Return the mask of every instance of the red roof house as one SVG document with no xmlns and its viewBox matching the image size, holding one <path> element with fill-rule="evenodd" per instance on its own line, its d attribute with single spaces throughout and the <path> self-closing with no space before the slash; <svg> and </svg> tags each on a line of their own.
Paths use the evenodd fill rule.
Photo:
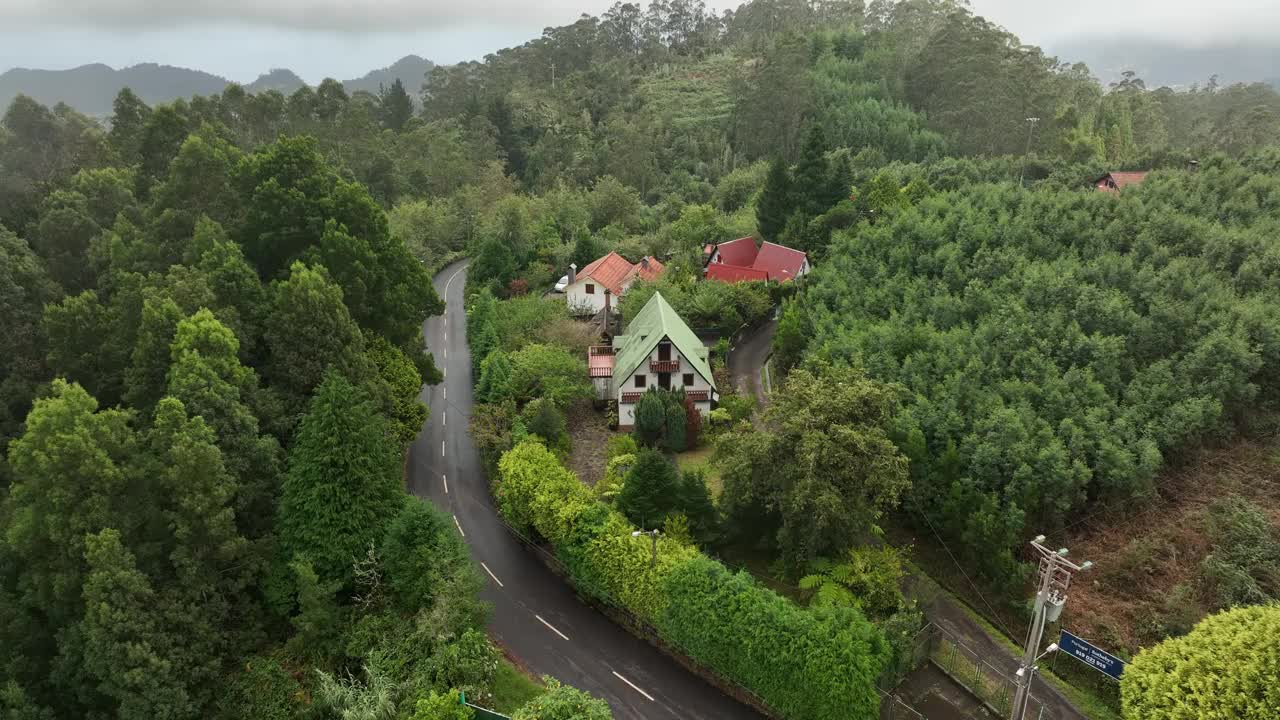
<svg viewBox="0 0 1280 720">
<path fill-rule="evenodd" d="M 616 252 L 611 252 L 579 270 L 570 269 L 565 292 L 571 310 L 577 314 L 593 314 L 606 307 L 611 307 L 610 296 L 621 297 L 636 279 L 652 280 L 661 275 L 665 268 L 656 258 L 644 257 L 640 262 L 632 264 Z"/>
<path fill-rule="evenodd" d="M 1098 191 L 1117 192 L 1125 187 L 1142 183 L 1149 171 L 1136 171 L 1134 172 L 1111 172 L 1095 180 L 1093 184 Z"/>
<path fill-rule="evenodd" d="M 768 280 L 770 275 L 765 271 L 752 268 L 718 263 L 714 263 L 707 266 L 705 274 L 706 278 L 723 282 L 764 281 Z"/>
<path fill-rule="evenodd" d="M 783 282 L 797 278 L 809 272 L 810 266 L 804 252 L 766 241 L 758 249 L 752 237 L 744 237 L 709 247 L 705 277 L 723 282 L 762 281 Z"/>
</svg>

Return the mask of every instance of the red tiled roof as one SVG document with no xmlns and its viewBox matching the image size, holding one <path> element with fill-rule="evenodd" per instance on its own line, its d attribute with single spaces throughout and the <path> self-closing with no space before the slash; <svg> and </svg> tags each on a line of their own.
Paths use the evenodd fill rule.
<svg viewBox="0 0 1280 720">
<path fill-rule="evenodd" d="M 1111 172 L 1095 181 L 1095 185 L 1099 190 L 1108 191 L 1116 191 L 1130 185 L 1142 184 L 1149 171 L 1133 171 L 1131 172 Z"/>
<path fill-rule="evenodd" d="M 590 278 L 608 290 L 615 295 L 620 295 L 622 290 L 622 283 L 633 273 L 633 265 L 615 252 L 610 252 L 609 254 L 592 262 L 582 269 L 578 274 L 579 279 L 586 277 Z"/>
<path fill-rule="evenodd" d="M 650 281 L 658 277 L 664 272 L 665 268 L 663 264 L 655 258 L 647 256 L 634 266 L 638 277 L 643 280 Z"/>
<path fill-rule="evenodd" d="M 705 278 L 725 282 L 764 281 L 770 277 L 766 271 L 741 266 L 718 263 L 713 263 L 707 266 Z"/>
<path fill-rule="evenodd" d="M 719 262 L 729 265 L 744 267 L 751 267 L 756 259 L 758 250 L 752 237 L 745 237 L 718 244 L 716 248 L 719 252 Z"/>
<path fill-rule="evenodd" d="M 623 294 L 623 284 L 635 274 L 646 280 L 652 280 L 660 275 L 666 269 L 656 258 L 646 257 L 648 261 L 647 268 L 643 260 L 633 265 L 615 251 L 609 254 L 590 263 L 578 273 L 578 279 L 588 277 L 611 292 L 615 296 Z"/>
<path fill-rule="evenodd" d="M 803 267 L 806 257 L 804 252 L 769 242 L 764 242 L 752 266 L 754 270 L 766 272 L 770 280 L 781 282 L 795 278 L 799 275 Z"/>
</svg>

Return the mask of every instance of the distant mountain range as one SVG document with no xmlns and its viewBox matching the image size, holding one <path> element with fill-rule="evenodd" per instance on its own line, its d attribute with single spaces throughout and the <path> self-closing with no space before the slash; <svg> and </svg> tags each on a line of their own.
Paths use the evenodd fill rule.
<svg viewBox="0 0 1280 720">
<path fill-rule="evenodd" d="M 25 94 L 48 106 L 62 102 L 88 115 L 102 117 L 111 115 L 113 99 L 123 87 L 129 87 L 145 102 L 152 105 L 197 95 L 207 95 L 220 92 L 231 82 L 225 78 L 197 70 L 147 63 L 116 70 L 104 64 L 87 65 L 67 70 L 12 69 L 0 74 L 0 113 L 18 93 Z M 415 55 L 407 55 L 390 66 L 372 71 L 359 78 L 342 82 L 349 94 L 361 90 L 377 93 L 380 85 L 389 85 L 398 77 L 413 98 L 417 98 L 425 76 L 434 66 L 433 62 Z M 244 88 L 254 94 L 274 89 L 288 95 L 307 84 L 289 69 L 272 69 Z"/>
<path fill-rule="evenodd" d="M 1111 37 L 1077 37 L 1049 44 L 1046 50 L 1067 62 L 1084 61 L 1104 85 L 1119 80 L 1125 70 L 1134 70 L 1150 89 L 1165 86 L 1181 89 L 1197 84 L 1203 88 L 1212 76 L 1217 75 L 1219 86 L 1236 83 L 1267 82 L 1280 90 L 1280 40 L 1269 43 L 1244 40 L 1230 44 L 1224 43 L 1190 46 L 1148 38 L 1115 36 Z"/>
</svg>

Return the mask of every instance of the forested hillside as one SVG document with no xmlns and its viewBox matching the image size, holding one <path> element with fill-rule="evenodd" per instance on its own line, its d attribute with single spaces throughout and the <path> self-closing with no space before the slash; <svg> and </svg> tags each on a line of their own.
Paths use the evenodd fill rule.
<svg viewBox="0 0 1280 720">
<path fill-rule="evenodd" d="M 488 385 L 509 383 L 510 403 L 477 412 L 477 444 L 491 456 L 513 451 L 505 473 L 528 480 L 527 524 L 568 550 L 584 549 L 595 534 L 572 535 L 539 510 L 547 483 L 573 480 L 529 432 L 562 435 L 565 408 L 590 392 L 582 365 L 589 332 L 537 299 L 565 271 L 609 252 L 662 258 L 669 271 L 658 286 L 689 320 L 730 333 L 787 295 L 773 360 L 794 394 L 753 428 L 750 400 L 725 402 L 726 480 L 719 506 L 698 508 L 722 519 L 701 545 L 748 538 L 792 580 L 825 557 L 844 556 L 894 517 L 931 532 L 1008 597 L 1022 590 L 1021 541 L 1100 505 L 1141 504 L 1179 453 L 1269 417 L 1279 392 L 1280 154 L 1280 95 L 1265 85 L 1150 90 L 1136 75 L 1104 89 L 1083 66 L 1048 57 L 951 0 L 757 0 L 720 15 L 679 0 L 642 7 L 625 3 L 479 61 L 431 69 L 421 98 L 407 81 L 352 94 L 334 79 L 287 94 L 238 87 L 154 107 L 127 88 L 114 97 L 109 129 L 67 107 L 16 97 L 0 122 L 0 654 L 0 709 L 15 717 L 454 717 L 451 691 L 494 700 L 500 653 L 485 636 L 478 577 L 447 517 L 403 494 L 402 452 L 427 420 L 418 393 L 438 376 L 419 329 L 441 306 L 428 272 L 463 254 L 472 258 L 468 282 L 493 326 L 471 338 L 477 367 L 496 351 Z M 661 585 L 632 586 L 625 571 L 601 579 L 702 661 L 766 696 L 785 717 L 839 716 L 845 696 L 798 694 L 783 661 L 747 661 L 763 619 L 806 631 L 834 664 L 804 670 L 874 713 L 876 675 L 893 661 L 913 615 L 892 602 L 879 611 L 803 609 L 675 543 Z M 704 244 L 752 234 L 806 250 L 817 271 L 795 288 L 698 284 Z M 1272 566 L 1238 560 L 1220 577 L 1257 586 L 1249 602 L 1276 598 Z M 632 527 L 586 492 L 572 491 L 592 533 Z M 546 720 L 581 701 L 570 687 L 556 687 L 517 718 Z M 756 615 L 724 613 L 714 633 L 698 624 L 719 603 L 711 591 L 753 598 Z M 1141 185 L 1101 194 L 1089 184 L 1107 170 L 1154 170 Z M 609 556 L 581 554 L 575 571 L 617 570 Z M 854 639 L 832 642 L 831 617 Z M 841 458 L 840 468 L 802 460 Z"/>
</svg>

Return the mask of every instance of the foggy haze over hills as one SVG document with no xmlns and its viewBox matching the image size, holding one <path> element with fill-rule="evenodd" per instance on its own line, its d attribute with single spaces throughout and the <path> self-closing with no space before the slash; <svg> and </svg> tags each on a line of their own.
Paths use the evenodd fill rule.
<svg viewBox="0 0 1280 720">
<path fill-rule="evenodd" d="M 395 0 L 370 0 L 357 6 L 321 0 L 287 0 L 163 3 L 140 0 L 113 0 L 88 7 L 71 0 L 15 0 L 0 11 L 0 71 L 0 102 L 6 103 L 20 91 L 48 104 L 62 101 L 95 116 L 109 113 L 111 100 L 121 87 L 131 86 L 148 104 L 219 91 L 230 81 L 241 82 L 251 92 L 274 89 L 287 93 L 327 77 L 360 78 L 344 82 L 349 91 L 370 90 L 399 77 L 414 97 L 432 64 L 417 54 L 445 64 L 483 58 L 485 54 L 539 37 L 543 26 L 569 24 L 581 13 L 603 13 L 613 3 L 608 0 L 556 1 L 536 4 L 514 0 L 494 0 L 465 4 L 434 0 L 412 3 Z M 1132 69 L 1151 87 L 1204 85 L 1216 74 L 1219 84 L 1262 81 L 1280 86 L 1280 43 L 1263 30 L 1280 22 L 1280 6 L 1263 8 L 1246 0 L 1225 0 L 1212 6 L 1188 1 L 1133 0 L 1119 5 L 1101 0 L 1082 0 L 1069 7 L 1038 1 L 973 0 L 972 9 L 1068 63 L 1084 62 L 1105 86 Z M 411 52 L 393 67 L 366 73 L 372 66 Z"/>
</svg>

